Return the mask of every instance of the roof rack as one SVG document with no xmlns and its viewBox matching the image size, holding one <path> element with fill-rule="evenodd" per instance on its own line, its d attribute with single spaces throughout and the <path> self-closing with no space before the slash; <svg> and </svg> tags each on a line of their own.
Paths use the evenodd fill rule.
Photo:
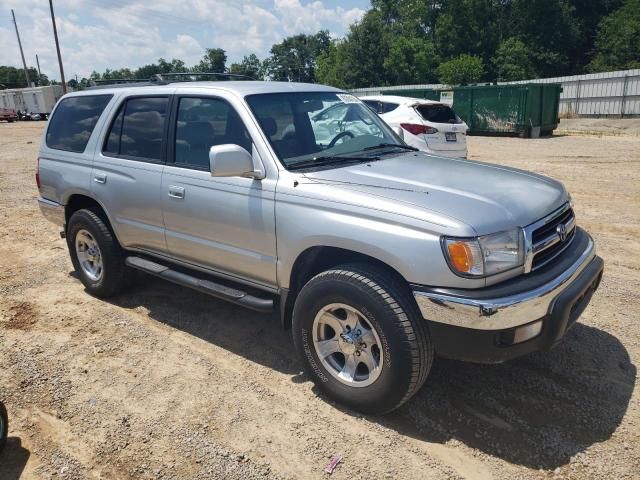
<svg viewBox="0 0 640 480">
<path fill-rule="evenodd" d="M 199 81 L 198 77 L 204 77 L 208 79 L 211 78 L 221 80 L 255 80 L 255 78 L 245 75 L 222 72 L 188 72 L 186 73 L 172 73 L 156 74 L 151 77 L 150 81 L 165 81 L 171 83 L 169 79 L 171 77 L 177 77 L 177 81 Z"/>
<path fill-rule="evenodd" d="M 186 73 L 172 73 L 154 74 L 148 79 L 142 79 L 136 78 L 128 79 L 124 78 L 120 79 L 96 80 L 92 81 L 92 86 L 86 89 L 119 88 L 136 87 L 165 85 L 178 82 L 185 82 L 202 81 L 202 79 L 219 81 L 230 80 L 255 80 L 254 78 L 246 75 L 235 74 L 220 72 L 188 72 Z"/>
</svg>

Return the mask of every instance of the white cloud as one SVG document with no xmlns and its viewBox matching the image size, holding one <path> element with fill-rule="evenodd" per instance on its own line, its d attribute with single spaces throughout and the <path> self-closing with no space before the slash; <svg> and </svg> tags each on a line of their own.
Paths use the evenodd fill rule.
<svg viewBox="0 0 640 480">
<path fill-rule="evenodd" d="M 134 67 L 153 62 L 160 58 L 180 58 L 190 65 L 197 63 L 207 46 L 226 49 L 230 64 L 253 52 L 264 59 L 272 45 L 286 36 L 301 33 L 312 33 L 325 28 L 337 35 L 342 35 L 350 24 L 360 19 L 364 12 L 361 8 L 330 7 L 322 1 L 280 0 L 253 0 L 239 1 L 217 0 L 185 0 L 178 2 L 171 0 L 55 0 L 55 7 L 66 77 L 87 76 L 94 70 L 102 71 L 106 68 Z M 28 65 L 35 65 L 35 54 L 39 54 L 42 71 L 52 78 L 59 78 L 49 10 L 42 0 L 0 0 L 0 12 L 8 12 L 11 8 L 15 9 Z M 22 65 L 12 22 L 0 22 L 0 65 Z"/>
</svg>

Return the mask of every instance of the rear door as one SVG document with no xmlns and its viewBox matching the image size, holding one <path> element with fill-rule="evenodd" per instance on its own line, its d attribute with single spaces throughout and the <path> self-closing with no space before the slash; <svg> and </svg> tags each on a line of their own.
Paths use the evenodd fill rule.
<svg viewBox="0 0 640 480">
<path fill-rule="evenodd" d="M 94 196 L 103 206 L 109 215 L 111 223 L 121 244 L 124 248 L 147 250 L 154 252 L 166 252 L 166 245 L 161 204 L 161 179 L 166 153 L 166 139 L 170 96 L 165 93 L 154 94 L 150 92 L 144 95 L 129 96 L 121 99 L 105 129 L 102 143 L 95 156 L 91 183 Z"/>
<path fill-rule="evenodd" d="M 217 272 L 268 286 L 276 285 L 276 256 L 274 202 L 276 179 L 268 177 L 261 180 L 241 177 L 211 177 L 208 151 L 213 145 L 234 144 L 243 147 L 259 162 L 259 154 L 241 116 L 249 115 L 238 100 L 197 94 L 175 96 L 169 137 L 170 149 L 170 161 L 165 168 L 162 181 L 162 201 L 168 250 L 171 255 L 182 261 L 209 268 Z"/>
<path fill-rule="evenodd" d="M 430 149 L 443 151 L 452 150 L 464 150 L 466 147 L 466 124 L 457 116 L 452 108 L 447 105 L 435 103 L 425 103 L 414 106 L 415 110 L 422 119 L 425 125 L 438 129 L 437 133 L 423 135 L 425 140 Z"/>
</svg>

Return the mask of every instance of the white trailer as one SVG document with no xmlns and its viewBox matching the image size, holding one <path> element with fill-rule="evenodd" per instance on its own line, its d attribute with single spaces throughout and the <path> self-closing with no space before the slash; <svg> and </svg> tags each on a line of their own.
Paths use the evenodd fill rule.
<svg viewBox="0 0 640 480">
<path fill-rule="evenodd" d="M 28 88 L 0 90 L 0 108 L 8 108 L 30 113 L 37 113 L 45 117 L 50 114 L 55 104 L 63 96 L 62 86 L 57 85 L 45 86 Z"/>
</svg>

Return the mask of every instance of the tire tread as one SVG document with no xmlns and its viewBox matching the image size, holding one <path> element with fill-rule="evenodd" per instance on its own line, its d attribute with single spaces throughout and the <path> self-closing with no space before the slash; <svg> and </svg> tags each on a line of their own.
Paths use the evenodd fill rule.
<svg viewBox="0 0 640 480">
<path fill-rule="evenodd" d="M 385 302 L 387 313 L 396 318 L 405 335 L 404 344 L 411 357 L 411 364 L 410 383 L 403 397 L 393 406 L 386 410 L 390 411 L 396 409 L 412 397 L 422 386 L 425 382 L 432 365 L 434 354 L 433 346 L 429 338 L 426 322 L 422 318 L 414 299 L 412 298 L 404 280 L 391 274 L 393 280 L 389 281 L 390 273 L 375 266 L 363 264 L 347 264 L 319 273 L 311 281 L 334 281 L 341 278 L 347 278 L 364 288 L 374 292 Z"/>
</svg>

